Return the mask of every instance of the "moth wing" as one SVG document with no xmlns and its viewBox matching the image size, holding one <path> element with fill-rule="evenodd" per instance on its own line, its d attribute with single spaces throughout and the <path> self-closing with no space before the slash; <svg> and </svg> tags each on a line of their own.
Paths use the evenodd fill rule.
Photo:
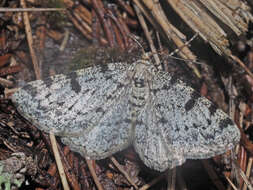
<svg viewBox="0 0 253 190">
<path fill-rule="evenodd" d="M 42 80 L 38 80 L 30 82 L 12 95 L 12 100 L 20 113 L 34 124 L 40 129 L 46 132 L 50 132 L 51 131 L 58 135 L 78 135 L 83 131 L 93 128 L 102 117 L 104 113 L 100 110 L 106 110 L 120 95 L 128 81 L 127 76 L 127 67 L 122 63 L 114 63 L 116 64 L 99 65 L 70 73 L 66 75 L 58 75 Z"/>
<path fill-rule="evenodd" d="M 145 109 L 139 117 L 139 125 L 136 126 L 134 147 L 145 164 L 151 168 L 161 171 L 180 165 L 187 159 L 202 159 L 211 157 L 225 152 L 233 147 L 240 141 L 240 133 L 238 128 L 233 122 L 222 110 L 218 109 L 207 99 L 202 97 L 191 88 L 181 81 L 173 77 L 166 73 L 161 72 L 158 76 L 153 77 L 152 84 L 150 84 L 150 99 Z"/>
<path fill-rule="evenodd" d="M 80 153 L 84 156 L 93 159 L 102 159 L 112 155 L 113 154 L 126 148 L 132 142 L 133 130 L 131 127 L 131 110 L 130 106 L 129 101 L 130 94 L 129 93 L 131 89 L 127 88 L 125 92 L 121 92 L 125 94 L 121 96 L 111 104 L 109 108 L 105 111 L 103 116 L 92 129 L 78 137 L 63 137 L 62 139 L 63 143 L 69 145 L 71 149 Z"/>
</svg>

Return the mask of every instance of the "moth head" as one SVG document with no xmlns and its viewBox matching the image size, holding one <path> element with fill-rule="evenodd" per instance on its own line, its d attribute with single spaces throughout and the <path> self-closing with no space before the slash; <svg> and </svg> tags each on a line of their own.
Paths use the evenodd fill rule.
<svg viewBox="0 0 253 190">
<path fill-rule="evenodd" d="M 151 54 L 147 52 L 145 52 L 144 54 L 143 52 L 142 59 L 142 60 L 146 60 L 146 61 L 150 60 L 150 58 Z"/>
<path fill-rule="evenodd" d="M 136 62 L 134 66 L 134 71 L 132 77 L 136 87 L 143 87 L 145 86 L 147 81 L 154 76 L 155 67 L 153 65 L 149 60 L 145 60 L 141 59 Z"/>
<path fill-rule="evenodd" d="M 154 74 L 156 71 L 157 70 L 153 64 L 150 60 L 151 59 L 140 59 L 142 60 L 138 60 L 136 63 L 136 64 L 135 68 L 137 72 L 150 74 Z"/>
</svg>

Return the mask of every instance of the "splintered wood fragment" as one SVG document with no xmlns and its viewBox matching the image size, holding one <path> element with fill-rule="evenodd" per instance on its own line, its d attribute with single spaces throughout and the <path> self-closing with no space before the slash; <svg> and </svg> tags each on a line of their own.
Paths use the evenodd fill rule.
<svg viewBox="0 0 253 190">
<path fill-rule="evenodd" d="M 117 161 L 113 156 L 111 157 L 110 158 L 113 163 L 117 168 L 126 178 L 131 185 L 137 190 L 139 188 L 137 186 L 128 174 Z"/>
<path fill-rule="evenodd" d="M 242 17 L 238 16 L 236 11 L 233 10 L 226 5 L 229 3 L 223 4 L 221 1 L 217 0 L 208 1 L 204 0 L 200 0 L 201 3 L 218 18 L 224 23 L 230 27 L 238 36 L 242 34 L 242 32 L 246 32 L 248 27 L 247 28 L 247 23 L 244 21 Z M 237 19 L 234 18 L 236 17 Z"/>
<path fill-rule="evenodd" d="M 55 159 L 59 173 L 62 183 L 64 190 L 70 190 L 66 177 L 63 167 L 60 156 L 56 141 L 56 139 L 53 133 L 50 133 L 49 135 L 52 147 L 54 153 Z"/>
<path fill-rule="evenodd" d="M 253 7 L 253 3 L 252 1 L 248 1 L 234 0 L 218 0 L 220 1 L 224 4 L 230 9 L 233 11 L 232 17 L 233 15 L 235 20 L 241 19 L 248 23 L 253 20 L 253 16 L 251 10 L 252 5 Z M 237 18 L 240 17 L 242 18 Z M 251 7 L 250 5 L 251 3 Z"/>
<path fill-rule="evenodd" d="M 146 10 L 144 5 L 138 0 L 133 0 L 134 2 L 145 16 L 151 24 L 155 27 L 156 27 L 160 24 L 158 23 L 157 23 L 155 19 L 156 19 L 154 16 L 154 19 L 150 13 L 150 11 Z M 166 20 L 168 25 L 169 25 L 170 30 L 168 32 L 176 33 L 174 34 L 177 36 L 182 40 L 185 40 L 186 38 L 186 36 L 182 33 L 167 20 Z M 166 33 L 167 37 L 173 37 L 173 36 L 167 35 L 167 34 L 165 30 L 165 35 Z M 161 26 L 162 28 L 164 27 L 162 26 Z M 165 29 L 167 28 L 166 26 Z M 172 38 L 168 38 L 170 39 Z"/>
<path fill-rule="evenodd" d="M 167 0 L 168 2 L 177 13 L 194 31 L 199 33 L 199 34 L 204 40 L 209 42 L 209 43 L 217 53 L 221 55 L 224 52 L 227 56 L 230 52 L 229 48 L 229 42 L 227 39 L 226 34 L 223 30 L 215 21 L 200 5 L 197 1 L 193 1 L 179 0 L 178 1 L 172 0 Z"/>
<path fill-rule="evenodd" d="M 31 28 L 28 14 L 29 13 L 25 12 L 23 14 L 25 29 L 28 43 L 33 65 L 36 77 L 36 79 L 41 79 L 41 73 L 38 62 L 33 46 L 33 42 Z M 22 7 L 25 8 L 26 8 L 25 0 L 21 0 L 21 2 L 20 2 Z"/>
</svg>

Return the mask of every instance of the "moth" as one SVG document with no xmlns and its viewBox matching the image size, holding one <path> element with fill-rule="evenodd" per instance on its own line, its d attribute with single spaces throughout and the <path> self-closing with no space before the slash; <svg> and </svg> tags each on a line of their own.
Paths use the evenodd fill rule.
<svg viewBox="0 0 253 190">
<path fill-rule="evenodd" d="M 188 159 L 203 159 L 224 153 L 234 147 L 240 141 L 240 132 L 231 119 L 207 99 L 201 96 L 193 89 L 180 80 L 175 75 L 159 70 L 147 60 L 140 60 L 131 64 L 123 63 L 117 63 L 101 64 L 66 74 L 57 75 L 46 79 L 33 81 L 28 83 L 13 94 L 12 100 L 16 105 L 18 112 L 44 132 L 51 132 L 61 137 L 62 142 L 67 145 L 73 150 L 90 159 L 103 159 L 132 145 L 145 165 L 154 170 L 161 171 L 183 164 Z"/>
</svg>

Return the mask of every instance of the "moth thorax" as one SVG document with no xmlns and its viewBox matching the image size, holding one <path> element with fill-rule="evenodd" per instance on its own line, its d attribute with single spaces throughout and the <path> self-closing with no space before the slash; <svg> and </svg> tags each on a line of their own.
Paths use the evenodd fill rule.
<svg viewBox="0 0 253 190">
<path fill-rule="evenodd" d="M 135 68 L 135 72 L 132 79 L 132 96 L 130 97 L 130 101 L 135 109 L 138 109 L 135 111 L 142 109 L 145 105 L 147 101 L 146 100 L 149 93 L 148 90 L 149 90 L 148 85 L 148 75 L 147 66 L 144 64 L 138 63 Z"/>
<path fill-rule="evenodd" d="M 139 87 L 138 86 L 134 86 L 132 89 L 132 93 L 130 98 L 130 102 L 136 111 L 143 109 L 147 101 L 147 97 L 149 93 L 148 94 L 148 89 L 146 85 Z"/>
</svg>

